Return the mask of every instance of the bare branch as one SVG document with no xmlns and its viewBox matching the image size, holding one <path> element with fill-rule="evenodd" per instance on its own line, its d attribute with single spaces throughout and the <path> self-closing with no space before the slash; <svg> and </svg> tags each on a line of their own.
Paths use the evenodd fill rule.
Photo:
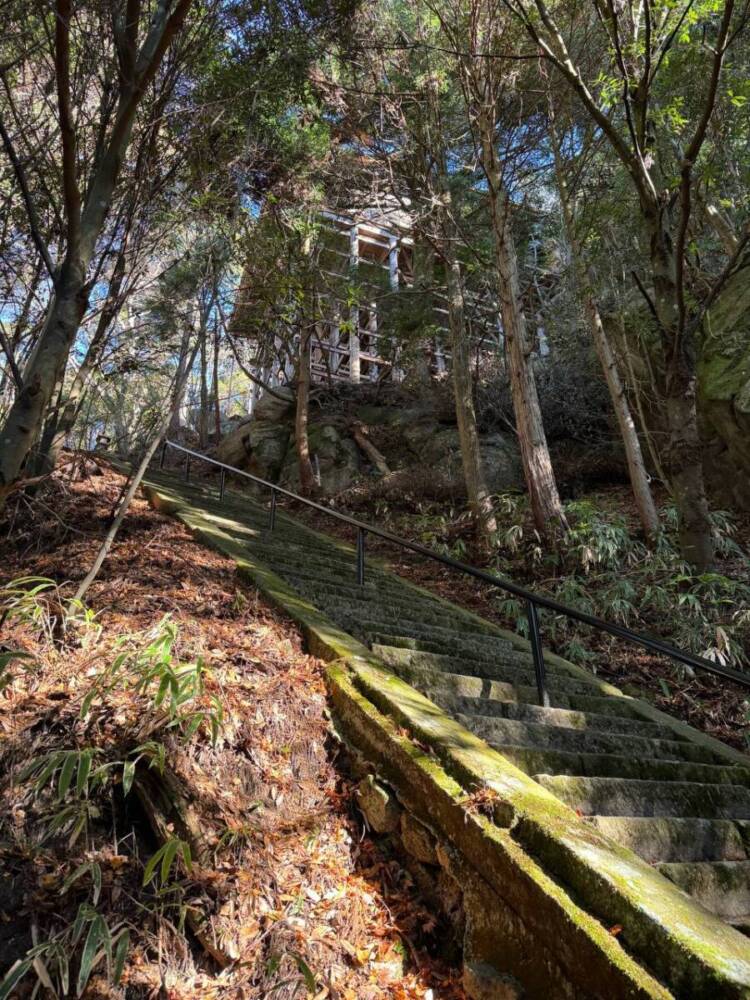
<svg viewBox="0 0 750 1000">
<path fill-rule="evenodd" d="M 682 160 L 680 186 L 680 200 L 681 210 L 676 242 L 675 260 L 677 301 L 679 317 L 678 336 L 685 331 L 687 324 L 687 308 L 685 298 L 685 250 L 692 206 L 692 170 L 704 142 L 716 102 L 722 66 L 727 47 L 727 40 L 734 9 L 734 0 L 726 0 L 711 68 L 708 89 L 699 121 L 692 139 L 685 152 Z"/>
<path fill-rule="evenodd" d="M 77 246 L 80 229 L 81 201 L 77 178 L 77 143 L 74 118 L 72 108 L 70 84 L 70 34 L 71 0 L 57 0 L 55 28 L 55 57 L 56 79 L 63 160 L 63 194 L 67 220 L 67 236 L 68 248 Z"/>
<path fill-rule="evenodd" d="M 2 326 L 0 324 L 0 344 L 7 358 L 13 379 L 19 392 L 23 389 L 23 379 L 15 358 L 13 348 Z"/>
<path fill-rule="evenodd" d="M 45 242 L 42 238 L 37 211 L 32 197 L 29 188 L 24 169 L 16 152 L 12 141 L 0 117 L 0 133 L 6 152 L 11 163 L 22 194 L 30 229 L 31 237 L 52 280 L 55 281 L 55 269 Z"/>
</svg>

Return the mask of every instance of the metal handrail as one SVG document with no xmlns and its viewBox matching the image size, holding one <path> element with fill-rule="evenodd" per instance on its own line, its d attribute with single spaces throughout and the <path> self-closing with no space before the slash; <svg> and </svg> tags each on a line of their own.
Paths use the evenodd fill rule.
<svg viewBox="0 0 750 1000">
<path fill-rule="evenodd" d="M 282 495 L 345 523 L 357 529 L 356 567 L 358 585 L 365 585 L 365 538 L 368 533 L 400 547 L 416 553 L 512 594 L 525 602 L 535 674 L 540 704 L 548 706 L 549 700 L 546 683 L 546 672 L 537 610 L 542 608 L 622 639 L 655 653 L 670 657 L 687 666 L 719 676 L 750 688 L 750 675 L 679 649 L 659 639 L 646 635 L 567 606 L 553 599 L 535 593 L 508 580 L 441 554 L 426 546 L 400 537 L 386 530 L 337 511 L 245 471 L 236 468 L 166 439 L 161 448 L 159 468 L 163 468 L 167 447 L 186 454 L 185 479 L 189 481 L 191 460 L 195 459 L 216 466 L 221 470 L 220 499 L 224 497 L 226 473 L 242 477 L 271 490 L 271 506 L 269 516 L 269 529 L 274 530 L 277 494 Z"/>
</svg>

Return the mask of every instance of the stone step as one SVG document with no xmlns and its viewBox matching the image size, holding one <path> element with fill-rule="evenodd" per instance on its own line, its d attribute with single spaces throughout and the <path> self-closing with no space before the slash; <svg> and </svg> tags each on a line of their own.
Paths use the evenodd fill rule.
<svg viewBox="0 0 750 1000">
<path fill-rule="evenodd" d="M 360 599 L 359 591 L 353 594 L 350 587 L 348 593 L 342 586 L 341 593 L 346 599 L 347 607 L 351 614 L 359 616 L 360 620 L 372 619 L 374 609 L 385 612 L 389 615 L 396 614 L 403 615 L 406 620 L 425 624 L 434 623 L 444 625 L 449 622 L 458 631 L 465 628 L 484 635 L 497 636 L 497 632 L 489 626 L 483 627 L 481 623 L 470 617 L 454 613 L 439 602 L 427 598 L 423 598 L 417 593 L 405 592 L 403 598 L 377 592 L 374 599 L 369 593 Z M 324 600 L 333 605 L 333 598 L 326 596 Z"/>
<path fill-rule="evenodd" d="M 428 634 L 436 628 L 446 629 L 446 613 L 439 605 L 420 604 L 410 600 L 406 601 L 380 590 L 375 586 L 366 585 L 364 589 L 356 587 L 358 599 L 352 599 L 352 587 L 338 584 L 331 586 L 320 580 L 313 581 L 304 579 L 293 573 L 276 570 L 301 594 L 307 597 L 318 607 L 341 625 L 356 627 L 362 632 L 362 623 L 376 620 L 382 630 L 390 628 L 397 622 L 400 629 Z M 456 625 L 456 631 L 462 626 Z"/>
<path fill-rule="evenodd" d="M 405 664 L 420 666 L 450 673 L 466 672 L 467 658 L 423 651 L 402 646 L 391 646 L 379 643 L 373 645 L 373 650 L 378 649 L 381 656 L 389 658 L 389 662 L 395 665 Z M 508 663 L 526 667 L 533 672 L 533 659 L 531 653 L 517 648 L 509 640 L 505 640 L 508 644 Z M 472 667 L 470 673 L 476 676 L 493 676 L 485 671 L 491 671 L 495 662 L 500 662 L 499 658 L 492 661 L 483 660 L 475 661 L 468 660 Z M 556 668 L 550 668 L 547 672 L 549 676 L 569 676 Z"/>
<path fill-rule="evenodd" d="M 682 762 L 688 771 L 693 768 L 710 777 L 685 777 L 680 780 L 711 781 L 710 774 L 717 781 L 727 780 L 725 772 L 737 772 L 736 784 L 750 778 L 750 772 L 736 768 L 691 761 L 683 755 L 684 750 L 689 755 L 692 748 L 690 744 L 621 732 L 610 734 L 602 731 L 566 727 L 496 716 L 460 715 L 456 716 L 464 726 L 492 744 L 510 744 L 536 751 L 559 750 L 574 754 L 614 755 L 635 759 L 640 769 L 659 760 Z M 586 771 L 573 772 L 566 766 L 561 773 L 586 774 Z M 605 774 L 618 772 L 599 771 Z"/>
<path fill-rule="evenodd" d="M 583 815 L 676 817 L 718 819 L 750 819 L 750 788 L 729 784 L 715 785 L 692 782 L 666 782 L 600 777 L 577 777 L 539 773 L 533 776 L 537 782 Z"/>
<path fill-rule="evenodd" d="M 401 618 L 386 620 L 375 618 L 362 621 L 347 613 L 347 617 L 360 631 L 373 636 L 387 635 L 397 626 L 399 641 L 436 642 L 443 648 L 455 646 L 486 651 L 493 657 L 501 653 L 507 654 L 513 651 L 513 645 L 509 640 L 499 636 L 491 636 L 474 630 L 467 625 L 454 626 L 452 622 L 446 623 L 443 615 L 444 624 L 420 623 Z"/>
<path fill-rule="evenodd" d="M 340 557 L 322 552 L 311 552 L 302 547 L 296 549 L 279 539 L 273 543 L 264 542 L 254 537 L 250 543 L 254 553 L 268 565 L 282 567 L 289 573 L 299 572 L 300 576 L 317 574 L 318 578 L 329 578 L 336 582 L 341 582 L 350 577 L 356 581 L 356 561 L 354 557 Z"/>
<path fill-rule="evenodd" d="M 552 773 L 557 776 L 568 775 L 573 777 L 608 778 L 661 782 L 699 782 L 707 785 L 731 781 L 733 769 L 704 764 L 698 764 L 667 758 L 655 757 L 649 758 L 626 752 L 630 747 L 623 747 L 624 753 L 563 750 L 553 748 L 539 749 L 532 746 L 501 742 L 488 739 L 488 743 L 532 777 L 540 773 Z"/>
<path fill-rule="evenodd" d="M 529 704 L 514 702 L 492 702 L 490 711 L 486 710 L 488 704 L 480 699 L 475 702 L 473 709 L 454 707 L 454 711 L 462 715 L 500 718 L 526 723 L 531 723 L 591 734 L 602 734 L 616 739 L 616 733 L 669 743 L 679 753 L 679 759 L 698 763 L 725 764 L 709 750 L 684 740 L 676 741 L 660 725 L 629 716 L 617 716 L 610 714 L 575 710 L 557 707 L 543 707 L 535 703 Z"/>
<path fill-rule="evenodd" d="M 595 816 L 587 820 L 603 834 L 619 844 L 632 850 L 649 863 L 684 861 L 744 861 L 748 859 L 747 842 L 749 832 L 747 823 L 740 821 L 688 818 Z"/>
<path fill-rule="evenodd" d="M 499 696 L 494 698 L 476 698 L 459 695 L 433 687 L 428 696 L 450 714 L 485 715 L 504 715 L 505 705 L 526 705 L 539 707 L 537 688 L 529 684 L 521 685 L 508 682 L 494 681 L 494 689 Z M 642 722 L 626 700 L 602 697 L 590 697 L 574 694 L 565 694 L 553 689 L 549 692 L 551 707 L 566 710 L 588 712 L 605 715 L 613 721 L 612 731 L 619 731 L 619 724 L 623 721 L 635 724 L 633 731 L 648 736 L 664 734 L 664 728 L 648 722 Z M 641 731 L 640 726 L 650 727 Z M 674 740 L 681 739 L 675 733 Z"/>
<path fill-rule="evenodd" d="M 533 673 L 525 668 L 499 662 L 483 665 L 486 676 L 465 672 L 455 673 L 403 662 L 381 653 L 382 646 L 374 644 L 371 650 L 403 677 L 422 687 L 427 687 L 431 690 L 442 690 L 474 698 L 505 700 L 503 687 L 495 689 L 492 685 L 497 681 L 513 685 L 517 684 L 533 687 L 536 694 L 536 686 Z M 590 685 L 558 674 L 548 677 L 547 687 L 551 696 L 560 693 L 583 693 L 591 690 Z"/>
<path fill-rule="evenodd" d="M 727 919 L 740 920 L 750 914 L 750 861 L 740 861 L 698 862 L 691 862 L 664 863 L 658 865 L 659 870 L 693 898 L 718 916 Z"/>
<path fill-rule="evenodd" d="M 491 678 L 506 677 L 505 667 L 513 667 L 521 671 L 518 675 L 518 683 L 528 683 L 536 687 L 532 655 L 500 637 L 509 644 L 507 654 L 500 653 L 490 658 L 474 658 L 470 653 L 460 656 L 455 656 L 428 652 L 407 646 L 372 643 L 372 650 L 393 667 L 411 666 L 429 669 L 441 672 Z M 601 701 L 614 702 L 612 698 L 600 696 L 595 678 L 578 677 L 550 663 L 546 669 L 546 679 L 549 688 L 579 692 L 591 697 L 599 697 Z M 413 640 L 414 644 L 421 644 L 419 640 Z"/>
<path fill-rule="evenodd" d="M 495 663 L 499 651 L 503 648 L 500 644 L 508 641 L 499 636 L 495 637 L 486 637 L 476 633 L 467 633 L 466 637 L 460 634 L 452 637 L 434 641 L 426 638 L 413 638 L 388 632 L 376 631 L 369 633 L 371 645 L 388 646 L 443 655 L 452 655 L 470 663 Z"/>
<path fill-rule="evenodd" d="M 406 590 L 403 584 L 371 575 L 365 579 L 364 589 L 357 583 L 354 563 L 349 566 L 339 567 L 327 573 L 318 570 L 317 564 L 310 556 L 305 566 L 300 565 L 285 558 L 282 551 L 275 557 L 256 549 L 256 554 L 271 568 L 281 575 L 305 584 L 314 585 L 324 583 L 331 593 L 340 593 L 344 599 L 347 595 L 356 597 L 362 593 L 376 593 L 384 595 L 393 595 L 397 600 L 403 597 Z"/>
</svg>

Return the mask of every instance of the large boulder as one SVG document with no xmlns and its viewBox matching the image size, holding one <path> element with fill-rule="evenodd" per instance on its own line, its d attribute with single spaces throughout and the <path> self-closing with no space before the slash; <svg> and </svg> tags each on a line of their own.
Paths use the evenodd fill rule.
<svg viewBox="0 0 750 1000">
<path fill-rule="evenodd" d="M 324 495 L 335 495 L 347 489 L 353 484 L 360 472 L 360 455 L 359 450 L 353 440 L 332 423 L 320 422 L 310 425 L 308 430 L 309 448 L 314 470 L 320 475 L 320 489 Z M 299 469 L 296 449 L 292 440 L 289 447 L 281 474 L 281 483 L 298 492 L 300 484 Z"/>
<path fill-rule="evenodd" d="M 243 422 L 219 442 L 214 454 L 219 461 L 247 471 L 268 481 L 276 481 L 284 463 L 288 448 L 290 436 L 290 425 L 286 423 L 276 423 L 251 419 Z"/>
<path fill-rule="evenodd" d="M 488 489 L 493 493 L 501 493 L 520 488 L 523 484 L 520 456 L 517 448 L 511 439 L 500 433 L 480 435 L 480 451 L 485 479 Z M 436 467 L 440 467 L 455 485 L 459 493 L 464 489 L 464 477 L 459 434 L 457 427 L 449 427 L 439 429 L 424 441 L 422 455 L 425 462 Z"/>
<path fill-rule="evenodd" d="M 289 386 L 274 387 L 273 392 L 267 391 L 257 400 L 253 409 L 253 416 L 255 420 L 261 421 L 278 422 L 290 416 L 295 404 L 295 393 Z"/>
<path fill-rule="evenodd" d="M 422 467 L 435 470 L 439 473 L 443 490 L 456 495 L 465 495 L 465 485 L 458 427 L 442 425 L 428 415 L 418 414 L 403 430 L 404 439 L 412 453 Z M 480 451 L 487 487 L 493 494 L 523 488 L 523 477 L 518 448 L 514 438 L 500 433 L 480 434 Z"/>
</svg>

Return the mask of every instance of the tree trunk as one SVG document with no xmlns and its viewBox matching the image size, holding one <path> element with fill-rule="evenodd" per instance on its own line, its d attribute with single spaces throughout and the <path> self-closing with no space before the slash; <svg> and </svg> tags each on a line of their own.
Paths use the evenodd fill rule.
<svg viewBox="0 0 750 1000">
<path fill-rule="evenodd" d="M 711 567 L 714 557 L 713 540 L 702 463 L 703 456 L 697 417 L 697 389 L 696 366 L 692 341 L 688 331 L 681 333 L 678 313 L 675 253 L 666 217 L 666 209 L 656 210 L 651 206 L 642 206 L 650 243 L 651 266 L 655 297 L 654 306 L 662 342 L 664 361 L 666 415 L 669 435 L 665 455 L 667 469 L 677 510 L 680 547 L 683 558 L 698 570 L 703 571 Z"/>
<path fill-rule="evenodd" d="M 208 355 L 207 332 L 206 324 L 202 323 L 202 327 L 200 335 L 200 397 L 198 427 L 198 433 L 200 450 L 205 452 L 208 444 L 209 403 L 208 382 Z"/>
<path fill-rule="evenodd" d="M 614 352 L 604 329 L 594 293 L 592 278 L 583 258 L 582 248 L 578 239 L 557 136 L 555 132 L 552 107 L 550 113 L 550 128 L 557 181 L 565 227 L 571 252 L 580 303 L 588 320 L 590 332 L 603 370 L 624 446 L 631 485 L 644 534 L 649 544 L 654 542 L 658 534 L 659 522 L 636 428 L 628 402 Z"/>
<path fill-rule="evenodd" d="M 21 474 L 28 456 L 40 433 L 42 425 L 58 381 L 61 376 L 86 307 L 87 301 L 84 285 L 85 267 L 83 263 L 66 261 L 63 266 L 45 323 L 36 346 L 26 366 L 23 389 L 18 393 L 5 421 L 0 439 L 0 507 L 14 482 Z"/>
<path fill-rule="evenodd" d="M 30 451 L 40 434 L 56 381 L 61 377 L 87 305 L 87 273 L 108 213 L 125 154 L 129 145 L 134 119 L 142 97 L 158 69 L 171 41 L 182 28 L 191 0 L 179 0 L 174 6 L 160 5 L 151 19 L 148 31 L 139 50 L 143 62 L 138 76 L 123 83 L 109 139 L 90 178 L 84 205 L 81 209 L 74 136 L 70 135 L 72 123 L 60 121 L 63 152 L 63 186 L 68 234 L 68 244 L 55 280 L 54 292 L 41 334 L 25 368 L 23 390 L 18 393 L 0 433 L 0 508 L 22 472 Z M 73 155 L 66 161 L 66 148 L 70 152 L 72 144 Z"/>
<path fill-rule="evenodd" d="M 304 324 L 300 336 L 295 426 L 295 442 L 298 459 L 301 492 L 303 496 L 308 496 L 315 492 L 315 478 L 310 456 L 308 430 L 310 385 L 311 381 L 310 362 L 312 332 L 309 324 Z"/>
<path fill-rule="evenodd" d="M 521 457 L 535 525 L 541 534 L 557 534 L 560 528 L 565 526 L 565 518 L 555 479 L 543 424 L 521 296 L 516 252 L 509 222 L 509 205 L 494 145 L 494 127 L 485 113 L 478 115 L 482 148 L 482 162 L 487 177 L 491 215 L 495 244 L 498 286 L 512 397 Z"/>
<path fill-rule="evenodd" d="M 357 445 L 363 452 L 381 475 L 386 476 L 390 475 L 391 471 L 384 456 L 367 437 L 367 427 L 359 421 L 355 421 L 351 424 L 350 428 L 353 439 Z"/>
<path fill-rule="evenodd" d="M 479 555 L 485 557 L 489 556 L 495 542 L 497 527 L 491 496 L 485 480 L 477 430 L 470 365 L 470 354 L 465 319 L 463 287 L 459 264 L 451 250 L 447 252 L 446 269 L 449 320 L 452 356 L 452 375 L 458 431 L 464 476 L 469 504 L 474 518 Z M 449 238 L 445 245 L 451 246 Z"/>
<path fill-rule="evenodd" d="M 122 498 L 112 523 L 103 541 L 90 571 L 78 586 L 74 600 L 81 601 L 96 577 L 109 552 L 134 496 L 145 474 L 149 464 L 170 424 L 172 412 L 179 408 L 189 373 L 198 351 L 198 343 L 188 355 L 190 333 L 183 335 L 180 356 L 180 361 L 173 386 L 167 414 L 162 420 L 143 456 Z"/>
<path fill-rule="evenodd" d="M 580 284 L 582 303 L 586 312 L 595 347 L 603 370 L 624 446 L 630 481 L 644 536 L 649 544 L 654 544 L 659 530 L 659 520 L 651 489 L 638 434 L 626 395 L 616 358 L 603 326 L 596 301 L 591 290 L 590 279 L 581 265 L 588 287 Z"/>
<path fill-rule="evenodd" d="M 477 430 L 470 365 L 470 349 L 465 318 L 465 305 L 462 274 L 456 252 L 458 235 L 456 223 L 452 213 L 452 203 L 445 147 L 437 146 L 430 150 L 437 167 L 434 177 L 436 185 L 437 218 L 436 247 L 445 265 L 449 323 L 452 353 L 452 379 L 458 432 L 468 504 L 473 516 L 479 558 L 488 557 L 495 543 L 497 528 L 492 501 L 485 480 Z M 442 136 L 439 102 L 435 79 L 430 83 L 430 108 L 435 136 Z M 434 256 L 430 254 L 420 265 L 421 275 L 415 273 L 415 281 L 421 280 L 431 287 Z M 431 167 L 426 167 L 426 176 L 430 177 Z"/>
<path fill-rule="evenodd" d="M 219 375 L 219 365 L 220 339 L 218 321 L 218 315 L 214 326 L 213 357 L 213 375 L 212 380 L 213 384 L 212 388 L 213 392 L 215 436 L 215 442 L 217 445 L 221 438 L 221 409 Z"/>
</svg>

